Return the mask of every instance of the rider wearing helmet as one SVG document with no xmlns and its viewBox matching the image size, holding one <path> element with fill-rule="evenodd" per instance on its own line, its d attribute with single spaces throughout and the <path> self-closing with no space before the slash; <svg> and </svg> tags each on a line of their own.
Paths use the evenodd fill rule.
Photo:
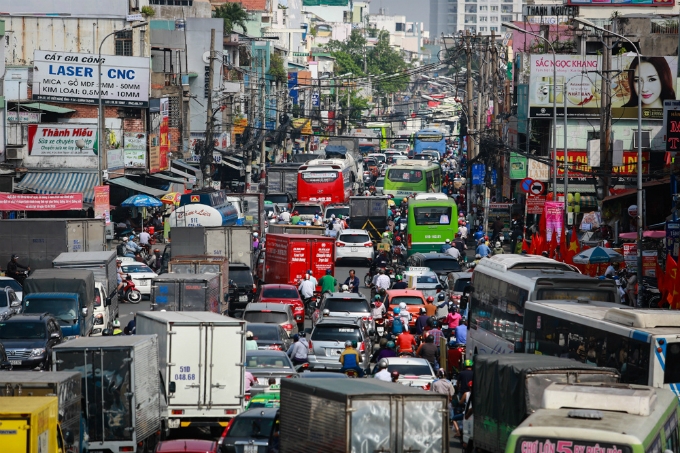
<svg viewBox="0 0 680 453">
<path fill-rule="evenodd" d="M 434 303 L 435 301 L 433 296 L 428 296 L 426 302 L 425 309 L 428 317 L 432 317 L 435 315 L 437 306 Z"/>
<path fill-rule="evenodd" d="M 400 311 L 400 316 L 401 316 L 405 326 L 409 327 L 408 326 L 412 319 L 412 314 L 408 311 L 407 306 L 405 302 L 401 302 L 399 305 Z"/>
<path fill-rule="evenodd" d="M 254 335 L 251 331 L 247 331 L 246 334 L 246 345 L 245 343 L 246 350 L 258 350 L 258 344 L 256 340 L 254 340 Z"/>
<path fill-rule="evenodd" d="M 378 362 L 377 368 L 378 366 L 379 371 L 375 373 L 374 378 L 383 381 L 390 382 L 391 380 L 390 372 L 388 370 L 388 364 L 387 360 L 383 359 Z"/>
<path fill-rule="evenodd" d="M 123 330 L 121 330 L 121 325 L 119 320 L 117 319 L 115 319 L 112 324 L 113 326 L 113 335 L 121 335 L 123 332 Z"/>
<path fill-rule="evenodd" d="M 372 306 L 372 310 L 371 310 L 374 320 L 378 320 L 383 318 L 383 317 L 386 312 L 386 307 L 382 300 L 382 296 L 379 294 L 375 294 Z"/>
<path fill-rule="evenodd" d="M 350 292 L 349 289 L 348 285 L 344 284 L 341 287 L 341 292 L 345 293 L 349 293 Z"/>
<path fill-rule="evenodd" d="M 400 307 L 395 307 L 393 311 L 392 332 L 393 336 L 396 336 L 400 334 L 407 328 L 408 324 L 404 324 L 403 319 L 400 315 Z"/>
<path fill-rule="evenodd" d="M 460 371 L 459 376 L 458 382 L 460 383 L 459 392 L 457 392 L 461 395 L 470 390 L 468 387 L 468 383 L 473 381 L 473 360 L 465 360 L 464 365 L 464 369 Z"/>
<path fill-rule="evenodd" d="M 425 332 L 429 318 L 426 311 L 425 307 L 420 307 L 419 311 L 419 315 L 416 321 L 415 326 L 415 330 L 417 335 L 421 335 Z"/>
<path fill-rule="evenodd" d="M 359 364 L 361 363 L 361 357 L 359 353 L 355 348 L 352 341 L 347 340 L 345 343 L 345 348 L 339 357 L 339 361 L 342 365 L 341 371 L 344 373 L 349 370 L 355 370 L 359 376 L 359 377 L 363 377 L 364 373 Z"/>
<path fill-rule="evenodd" d="M 392 289 L 407 289 L 408 285 L 403 281 L 402 277 L 399 273 L 395 278 L 396 282 L 393 284 Z"/>
<path fill-rule="evenodd" d="M 325 275 L 318 281 L 321 286 L 321 290 L 322 294 L 328 292 L 335 292 L 338 282 L 332 274 L 331 269 L 327 269 Z"/>
</svg>

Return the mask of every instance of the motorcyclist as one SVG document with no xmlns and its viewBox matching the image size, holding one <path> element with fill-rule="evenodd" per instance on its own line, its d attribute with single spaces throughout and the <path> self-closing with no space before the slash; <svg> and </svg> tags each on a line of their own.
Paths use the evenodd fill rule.
<svg viewBox="0 0 680 453">
<path fill-rule="evenodd" d="M 427 326 L 427 322 L 429 318 L 426 311 L 425 307 L 421 307 L 419 310 L 419 316 L 415 324 L 415 331 L 417 335 L 421 335 L 424 333 Z"/>
<path fill-rule="evenodd" d="M 293 337 L 293 344 L 288 348 L 287 354 L 293 362 L 293 365 L 300 365 L 308 362 L 308 347 L 305 347 L 303 343 L 300 342 L 300 337 L 297 333 Z"/>
<path fill-rule="evenodd" d="M 149 259 L 147 263 L 150 268 L 155 272 L 157 273 L 160 271 L 162 258 L 160 250 L 158 248 L 154 249 L 153 254 Z"/>
<path fill-rule="evenodd" d="M 386 340 L 383 347 L 382 343 L 379 349 L 374 356 L 374 363 L 379 361 L 385 358 L 396 357 L 397 355 L 395 351 L 395 345 L 394 341 L 389 341 Z"/>
<path fill-rule="evenodd" d="M 360 281 L 358 277 L 356 277 L 356 273 L 354 269 L 349 270 L 349 277 L 345 280 L 344 285 L 347 285 L 350 289 L 351 292 L 355 293 L 359 293 L 359 291 Z"/>
<path fill-rule="evenodd" d="M 24 276 L 17 269 L 22 269 L 30 272 L 30 267 L 24 266 L 18 262 L 18 255 L 13 254 L 10 260 L 7 265 L 6 272 L 5 271 L 6 276 L 10 277 L 16 280 L 22 280 Z"/>
<path fill-rule="evenodd" d="M 380 267 L 379 274 L 376 279 L 375 282 L 376 289 L 382 288 L 386 290 L 391 288 L 390 287 L 391 283 L 389 276 L 388 277 L 385 273 L 385 269 Z"/>
<path fill-rule="evenodd" d="M 426 304 L 424 308 L 425 308 L 426 314 L 428 318 L 430 317 L 434 317 L 436 312 L 436 308 L 437 308 L 434 304 L 434 297 L 432 296 L 428 296 L 426 300 Z"/>
<path fill-rule="evenodd" d="M 378 362 L 378 367 L 379 371 L 374 374 L 374 378 L 382 381 L 389 382 L 391 381 L 391 376 L 389 371 L 388 370 L 388 361 L 383 359 Z"/>
<path fill-rule="evenodd" d="M 443 292 L 438 295 L 438 300 L 436 304 L 436 311 L 435 316 L 437 320 L 441 320 L 446 318 L 449 312 L 448 305 L 448 301 L 446 301 L 446 296 Z"/>
<path fill-rule="evenodd" d="M 128 257 L 135 258 L 136 253 L 137 253 L 141 252 L 142 248 L 133 241 L 135 235 L 131 235 L 125 243 L 126 243 L 126 251 L 125 256 Z"/>
<path fill-rule="evenodd" d="M 306 306 L 310 299 L 313 297 L 314 293 L 315 287 L 314 283 L 310 280 L 310 276 L 307 274 L 305 274 L 304 279 L 300 283 L 298 289 L 305 305 Z"/>
<path fill-rule="evenodd" d="M 427 360 L 435 371 L 439 369 L 439 363 L 438 358 L 439 354 L 438 347 L 434 342 L 434 337 L 430 335 L 426 335 L 424 342 L 417 348 L 416 355 Z"/>
<path fill-rule="evenodd" d="M 340 289 L 340 292 L 343 293 L 350 293 L 349 286 L 345 284 L 343 284 Z"/>
<path fill-rule="evenodd" d="M 321 293 L 330 292 L 335 292 L 338 282 L 332 274 L 331 269 L 327 269 L 325 274 L 319 281 L 321 288 Z"/>
<path fill-rule="evenodd" d="M 121 329 L 121 325 L 119 320 L 117 319 L 115 320 L 114 320 L 112 324 L 113 326 L 113 335 L 119 335 L 123 334 L 123 330 Z"/>
<path fill-rule="evenodd" d="M 445 245 L 444 243 L 440 248 L 439 253 L 445 253 L 452 247 L 451 242 L 451 240 L 447 238 L 445 241 Z"/>
<path fill-rule="evenodd" d="M 413 354 L 417 345 L 414 336 L 407 330 L 398 335 L 396 343 L 398 348 L 398 354 Z"/>
<path fill-rule="evenodd" d="M 504 249 L 503 251 L 502 245 L 500 241 L 496 241 L 495 245 L 493 249 L 493 254 L 496 255 L 500 254 L 504 254 Z"/>
<path fill-rule="evenodd" d="M 364 377 L 364 372 L 359 365 L 361 362 L 361 357 L 357 350 L 353 346 L 353 342 L 348 340 L 345 343 L 345 348 L 341 354 L 339 360 L 342 365 L 341 370 L 343 373 L 349 370 L 355 370 L 360 377 Z"/>
<path fill-rule="evenodd" d="M 403 279 L 401 275 L 396 275 L 395 280 L 397 281 L 392 285 L 392 289 L 407 289 L 408 287 L 407 283 L 403 281 Z"/>
<path fill-rule="evenodd" d="M 400 315 L 400 307 L 395 307 L 393 311 L 392 334 L 395 337 L 402 333 L 406 327 L 405 326 L 402 320 L 403 319 Z"/>
<path fill-rule="evenodd" d="M 407 331 L 408 327 L 412 319 L 412 317 L 411 313 L 407 310 L 407 306 L 405 302 L 400 302 L 399 304 L 400 314 L 402 318 Z"/>
</svg>

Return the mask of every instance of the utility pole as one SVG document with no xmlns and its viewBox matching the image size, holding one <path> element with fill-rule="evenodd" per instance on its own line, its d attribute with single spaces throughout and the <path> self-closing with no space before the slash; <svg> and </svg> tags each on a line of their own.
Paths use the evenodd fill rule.
<svg viewBox="0 0 680 453">
<path fill-rule="evenodd" d="M 249 76 L 249 84 L 250 96 L 248 108 L 248 127 L 251 131 L 248 142 L 246 143 L 247 147 L 244 151 L 244 155 L 246 168 L 245 181 L 245 191 L 248 191 L 252 182 L 252 157 L 250 146 L 250 142 L 254 132 L 255 113 L 254 109 L 256 86 L 256 70 L 255 72 L 255 77 L 252 70 Z"/>
<path fill-rule="evenodd" d="M 472 68 L 472 55 L 471 38 L 469 32 L 468 32 L 465 38 L 466 66 L 467 70 L 466 72 L 467 82 L 466 92 L 467 100 L 467 112 L 468 134 L 467 138 L 468 142 L 468 151 L 470 158 L 470 160 L 476 157 L 476 149 L 474 140 L 470 137 L 470 132 L 474 130 L 474 110 L 473 91 Z"/>
<path fill-rule="evenodd" d="M 612 162 L 610 146 L 611 140 L 611 122 L 612 118 L 611 111 L 611 83 L 610 79 L 611 69 L 611 48 L 610 50 L 611 36 L 609 33 L 604 33 L 602 37 L 603 41 L 602 64 L 602 73 L 601 88 L 602 98 L 600 121 L 600 167 L 603 174 L 604 190 L 605 196 L 608 192 L 611 180 L 611 162 Z M 612 29 L 609 25 L 605 25 L 606 30 Z"/>
<path fill-rule="evenodd" d="M 266 157 L 266 142 L 265 138 L 267 129 L 266 128 L 266 94 L 268 86 L 268 83 L 265 76 L 265 62 L 264 49 L 261 52 L 261 75 L 262 79 L 261 108 L 261 132 L 262 138 L 260 150 L 260 179 L 259 183 L 261 190 L 264 190 Z"/>
<path fill-rule="evenodd" d="M 496 121 L 499 117 L 498 79 L 498 53 L 496 43 L 495 31 L 492 31 L 491 38 L 491 52 L 492 56 L 491 63 L 492 87 L 493 113 L 491 122 L 492 126 L 500 136 L 500 123 Z"/>
<path fill-rule="evenodd" d="M 205 139 L 203 147 L 203 152 L 201 158 L 201 166 L 203 173 L 204 188 L 211 186 L 210 173 L 210 168 L 213 161 L 213 111 L 212 94 L 214 71 L 213 59 L 215 47 L 215 29 L 211 29 L 210 51 L 209 66 L 209 75 L 207 83 L 208 87 L 207 91 L 206 120 L 206 126 Z"/>
</svg>

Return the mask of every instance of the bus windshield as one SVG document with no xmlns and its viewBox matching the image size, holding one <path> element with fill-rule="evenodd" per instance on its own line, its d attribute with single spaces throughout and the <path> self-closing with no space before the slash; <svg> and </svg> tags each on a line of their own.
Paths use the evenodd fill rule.
<svg viewBox="0 0 680 453">
<path fill-rule="evenodd" d="M 449 206 L 430 206 L 426 207 L 422 207 L 414 208 L 415 225 L 449 225 L 451 222 L 451 214 L 452 208 Z"/>
<path fill-rule="evenodd" d="M 423 177 L 423 170 L 396 169 L 388 169 L 388 179 L 393 182 L 397 182 L 416 183 L 422 181 Z"/>
<path fill-rule="evenodd" d="M 431 134 L 433 135 L 427 134 L 421 134 L 416 137 L 417 140 L 425 142 L 438 142 L 442 140 L 443 138 L 443 134 Z"/>
</svg>

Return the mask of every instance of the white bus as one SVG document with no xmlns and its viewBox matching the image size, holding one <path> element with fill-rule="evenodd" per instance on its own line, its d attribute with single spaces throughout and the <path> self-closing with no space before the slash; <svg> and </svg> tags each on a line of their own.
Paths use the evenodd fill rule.
<svg viewBox="0 0 680 453">
<path fill-rule="evenodd" d="M 475 268 L 472 277 L 472 292 L 470 296 L 468 315 L 470 328 L 466 348 L 466 358 L 471 359 L 476 354 L 492 353 L 503 354 L 523 351 L 523 331 L 525 304 L 530 301 L 553 300 L 566 300 L 576 306 L 579 299 L 602 302 L 611 307 L 615 307 L 620 301 L 615 282 L 609 279 L 601 280 L 582 275 L 567 264 L 540 256 L 526 256 L 510 254 L 505 254 L 482 259 Z"/>
<path fill-rule="evenodd" d="M 527 353 L 567 357 L 597 366 L 616 368 L 621 374 L 621 382 L 669 389 L 680 397 L 680 311 L 629 308 L 622 306 L 615 308 L 598 302 L 574 303 L 566 301 L 526 302 L 524 309 L 523 342 Z"/>
</svg>

